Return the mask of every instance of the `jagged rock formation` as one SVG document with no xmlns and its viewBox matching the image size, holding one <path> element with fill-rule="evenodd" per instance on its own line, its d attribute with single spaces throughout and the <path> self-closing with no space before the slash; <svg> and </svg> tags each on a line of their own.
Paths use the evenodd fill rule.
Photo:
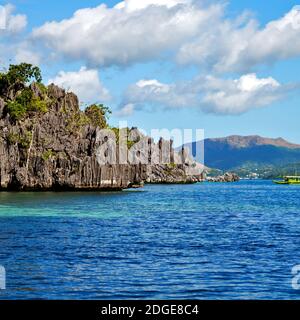
<svg viewBox="0 0 300 320">
<path fill-rule="evenodd" d="M 157 159 L 161 165 L 154 161 L 151 166 L 141 161 L 120 164 L 118 147 L 115 152 L 117 161 L 113 164 L 99 162 L 99 146 L 104 145 L 107 137 L 103 136 L 99 127 L 87 118 L 86 113 L 80 110 L 77 96 L 54 85 L 44 87 L 37 83 L 32 83 L 29 88 L 37 101 L 47 102 L 47 108 L 42 104 L 42 108 L 36 109 L 33 113 L 30 108 L 26 115 L 19 119 L 14 118 L 8 107 L 9 101 L 13 101 L 24 87 L 9 91 L 9 98 L 0 95 L 0 190 L 72 190 L 77 189 L 84 190 L 117 190 L 141 186 L 145 180 L 150 183 L 191 183 L 202 179 L 200 168 L 189 158 L 174 152 L 172 142 L 161 140 L 157 145 L 148 137 L 140 137 L 130 153 L 139 152 L 143 150 L 143 143 L 148 146 L 146 157 L 150 160 Z M 166 162 L 162 161 L 163 153 L 169 153 L 170 159 Z M 141 136 L 136 129 L 133 129 L 133 135 Z M 174 164 L 179 158 L 183 159 L 182 164 Z M 112 150 L 104 150 L 102 155 Z"/>
<path fill-rule="evenodd" d="M 174 168 L 172 164 L 166 164 L 164 165 L 158 165 L 152 166 L 148 168 L 148 177 L 146 181 L 147 183 L 158 184 L 190 184 L 204 181 L 204 176 L 201 174 L 190 175 L 186 173 L 185 165 L 178 166 L 174 166 Z"/>
<path fill-rule="evenodd" d="M 208 177 L 205 179 L 209 182 L 238 182 L 240 179 L 238 175 L 234 173 L 224 173 L 226 174 L 215 177 Z"/>
<path fill-rule="evenodd" d="M 146 167 L 141 165 L 118 164 L 110 165 L 99 165 L 97 161 L 95 151 L 101 142 L 97 136 L 99 128 L 87 123 L 84 113 L 80 111 L 77 97 L 73 93 L 68 93 L 54 85 L 50 85 L 47 89 L 47 97 L 50 101 L 47 112 L 31 114 L 21 121 L 14 121 L 11 116 L 6 110 L 6 102 L 0 97 L 0 190 L 45 190 L 52 189 L 56 190 L 77 189 L 102 189 L 117 190 L 127 188 L 133 185 L 138 185 L 147 178 L 146 173 Z M 42 95 L 40 87 L 32 83 L 31 89 L 37 97 Z"/>
<path fill-rule="evenodd" d="M 147 183 L 160 184 L 160 183 L 167 184 L 189 184 L 194 183 L 201 182 L 205 180 L 205 168 L 202 164 L 195 162 L 191 156 L 190 157 L 184 148 L 181 152 L 175 152 L 171 147 L 171 159 L 170 163 L 164 164 L 159 164 L 147 167 Z M 164 141 L 164 143 L 168 144 L 168 141 Z"/>
<path fill-rule="evenodd" d="M 186 184 L 199 182 L 204 180 L 204 172 L 205 168 L 202 164 L 198 163 L 189 155 L 189 151 L 183 148 L 180 152 L 176 152 L 173 147 L 173 140 L 165 140 L 161 138 L 158 143 L 154 143 L 153 139 L 147 136 L 143 136 L 135 127 L 131 132 L 131 139 L 139 141 L 129 150 L 131 154 L 139 153 L 143 149 L 143 155 L 139 156 L 138 160 L 144 161 L 144 163 L 148 163 L 147 168 L 147 176 L 146 183 L 159 184 Z"/>
</svg>

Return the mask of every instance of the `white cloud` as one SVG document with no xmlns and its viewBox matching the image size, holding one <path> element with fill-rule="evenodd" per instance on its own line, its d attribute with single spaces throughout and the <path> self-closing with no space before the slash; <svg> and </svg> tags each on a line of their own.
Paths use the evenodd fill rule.
<svg viewBox="0 0 300 320">
<path fill-rule="evenodd" d="M 98 102 L 109 100 L 110 96 L 108 90 L 104 87 L 100 81 L 98 71 L 93 69 L 87 69 L 83 66 L 79 71 L 75 72 L 70 72 L 60 71 L 56 77 L 48 81 L 49 84 L 53 83 L 64 88 L 69 91 L 71 91 L 78 95 L 80 100 L 87 103 Z"/>
<path fill-rule="evenodd" d="M 47 61 L 55 62 L 58 58 L 65 58 L 67 62 L 79 61 L 88 67 L 75 72 L 60 72 L 52 81 L 78 94 L 82 101 L 106 101 L 109 97 L 108 89 L 104 88 L 99 78 L 98 67 L 123 66 L 141 62 L 162 60 L 169 61 L 172 56 L 180 65 L 193 64 L 201 67 L 201 75 L 193 80 L 180 83 L 163 83 L 155 79 L 144 79 L 130 86 L 123 96 L 123 106 L 118 115 L 131 115 L 135 110 L 142 109 L 145 105 L 169 108 L 180 108 L 197 107 L 204 111 L 219 114 L 240 114 L 251 109 L 268 105 L 284 96 L 284 89 L 290 89 L 271 78 L 258 78 L 254 72 L 257 66 L 300 56 L 300 6 L 296 6 L 284 16 L 261 27 L 249 14 L 242 14 L 234 19 L 226 16 L 226 7 L 221 0 L 207 6 L 208 1 L 182 0 L 126 0 L 111 8 L 104 4 L 91 8 L 87 8 L 76 11 L 72 17 L 59 21 L 48 22 L 32 31 L 29 38 L 21 41 L 10 41 L 13 37 L 4 37 L 9 40 L 0 43 L 2 55 L 11 56 L 14 52 L 16 62 L 29 62 L 37 65 L 47 57 Z M 22 31 L 26 25 L 26 16 L 13 14 L 14 7 L 8 4 L 0 15 L 5 21 L 5 30 L 0 30 L 0 35 L 9 36 Z M 235 79 L 227 79 L 229 73 L 245 74 Z M 204 71 L 215 76 L 203 77 Z"/>
<path fill-rule="evenodd" d="M 33 31 L 32 38 L 36 41 L 42 43 L 59 54 L 75 60 L 84 60 L 87 65 L 94 66 L 126 65 L 134 63 L 153 60 L 163 57 L 168 53 L 176 54 L 179 64 L 197 64 L 214 71 L 220 72 L 237 71 L 250 71 L 257 65 L 300 56 L 300 6 L 296 6 L 284 16 L 261 27 L 250 15 L 242 14 L 235 19 L 226 17 L 226 7 L 220 2 L 207 6 L 202 1 L 184 0 L 126 0 L 111 8 L 103 4 L 93 8 L 88 8 L 76 11 L 72 17 L 58 22 L 49 22 Z"/>
<path fill-rule="evenodd" d="M 207 82 L 204 87 L 204 93 L 201 104 L 202 110 L 209 113 L 224 114 L 230 114 L 232 115 L 244 113 L 252 109 L 267 106 L 283 97 L 285 87 L 281 85 L 274 79 L 270 77 L 268 78 L 257 78 L 256 74 L 248 74 L 234 80 L 222 80 L 211 77 L 207 77 Z"/>
<path fill-rule="evenodd" d="M 103 4 L 93 8 L 88 8 L 76 11 L 72 17 L 58 22 L 49 22 L 32 31 L 32 39 L 70 59 L 77 60 L 84 60 L 85 64 L 93 67 L 98 66 L 124 65 L 156 59 L 173 50 L 177 50 L 183 42 L 193 38 L 219 16 L 223 7 L 219 5 L 214 5 L 204 8 L 192 3 L 188 0 L 149 0 L 145 1 L 127 0 L 111 8 Z"/>
<path fill-rule="evenodd" d="M 130 103 L 128 104 L 127 104 L 120 109 L 120 110 L 115 113 L 116 116 L 122 117 L 126 117 L 130 116 L 134 113 L 135 109 L 135 105 L 131 103 Z"/>
<path fill-rule="evenodd" d="M 129 12 L 144 9 L 150 6 L 164 6 L 168 8 L 174 7 L 175 6 L 179 4 L 188 4 L 192 2 L 189 0 L 138 0 L 126 0 L 119 3 L 115 6 L 115 8 L 120 9 L 124 9 Z"/>
<path fill-rule="evenodd" d="M 206 77 L 198 77 L 189 82 L 178 84 L 165 84 L 161 83 L 157 80 L 142 80 L 129 87 L 124 96 L 123 103 L 125 107 L 121 109 L 119 115 L 127 115 L 129 109 L 131 115 L 137 109 L 141 109 L 147 106 L 157 106 L 171 109 L 197 107 L 203 111 L 209 113 L 235 115 L 244 113 L 254 108 L 263 107 L 268 105 L 284 96 L 284 91 L 288 89 L 287 87 L 282 85 L 273 78 L 259 78 L 254 74 L 247 74 L 237 79 L 221 79 L 210 76 Z"/>
<path fill-rule="evenodd" d="M 212 72 L 224 73 L 232 71 L 246 73 L 255 71 L 257 65 L 266 64 L 300 56 L 300 6 L 295 6 L 286 15 L 263 26 L 259 26 L 258 22 L 249 15 L 243 13 L 235 18 L 227 16 L 226 7 L 221 0 L 207 6 L 208 1 L 184 0 L 125 0 L 111 8 L 104 4 L 91 8 L 87 8 L 76 11 L 72 17 L 59 21 L 48 22 L 33 30 L 30 39 L 37 45 L 36 49 L 42 53 L 41 46 L 47 48 L 46 53 L 56 58 L 64 57 L 71 61 L 79 61 L 92 68 L 103 66 L 125 66 L 136 63 L 170 58 L 176 56 L 176 61 L 181 64 L 196 64 Z M 20 15 L 12 15 L 13 7 L 8 4 L 5 8 L 8 31 L 15 32 L 22 29 L 26 24 L 26 16 Z"/>
<path fill-rule="evenodd" d="M 14 10 L 15 12 L 15 8 L 12 4 L 8 4 L 4 6 L 0 6 L 0 36 L 3 35 L 11 35 L 16 34 L 22 31 L 23 31 L 27 24 L 27 19 L 26 15 L 18 14 L 13 14 Z"/>
<path fill-rule="evenodd" d="M 123 101 L 123 105 L 129 105 L 134 104 L 136 108 L 143 104 L 158 105 L 168 108 L 183 108 L 187 107 L 196 102 L 194 92 L 189 92 L 188 85 L 186 84 L 164 84 L 155 79 L 151 80 L 140 80 L 135 84 L 130 86 L 125 93 Z"/>
<path fill-rule="evenodd" d="M 218 72 L 237 71 L 250 70 L 257 65 L 269 63 L 291 58 L 296 57 L 300 55 L 300 6 L 296 6 L 282 18 L 272 21 L 262 28 L 259 28 L 258 23 L 252 19 L 240 20 L 229 20 L 222 16 L 205 30 L 201 30 L 197 37 L 192 41 L 188 41 L 182 45 L 178 53 L 177 58 L 179 62 L 184 64 L 189 63 L 209 66 Z"/>
<path fill-rule="evenodd" d="M 22 63 L 24 62 L 32 64 L 37 66 L 40 64 L 41 60 L 41 58 L 38 52 L 35 52 L 30 49 L 30 47 L 29 49 L 26 43 L 24 43 L 17 45 L 14 51 L 15 51 L 15 62 L 18 63 Z"/>
</svg>

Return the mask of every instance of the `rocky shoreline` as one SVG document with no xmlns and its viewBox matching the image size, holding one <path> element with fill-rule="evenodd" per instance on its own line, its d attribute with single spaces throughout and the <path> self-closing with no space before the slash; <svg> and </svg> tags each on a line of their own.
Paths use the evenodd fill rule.
<svg viewBox="0 0 300 320">
<path fill-rule="evenodd" d="M 197 175 L 195 174 L 187 175 L 186 170 L 183 166 L 176 166 L 175 168 L 169 165 L 155 165 L 157 166 L 150 167 L 147 176 L 146 183 L 151 184 L 193 184 L 199 182 L 204 182 L 204 173 Z"/>
<path fill-rule="evenodd" d="M 206 177 L 206 181 L 209 182 L 236 182 L 240 181 L 240 179 L 238 175 L 234 173 L 224 173 L 226 174 L 215 177 Z"/>
</svg>

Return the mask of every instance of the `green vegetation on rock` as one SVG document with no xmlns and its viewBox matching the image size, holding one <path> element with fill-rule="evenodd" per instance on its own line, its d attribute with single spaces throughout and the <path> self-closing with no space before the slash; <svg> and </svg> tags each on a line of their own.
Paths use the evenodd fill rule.
<svg viewBox="0 0 300 320">
<path fill-rule="evenodd" d="M 75 94 L 53 84 L 47 86 L 43 85 L 40 70 L 36 67 L 26 64 L 22 64 L 17 66 L 11 65 L 7 71 L 0 71 L 0 130 L 1 168 L 0 172 L 1 190 L 69 190 L 73 189 L 100 190 L 121 190 L 133 185 L 140 185 L 142 181 L 146 179 L 146 171 L 132 164 L 117 164 L 112 167 L 109 163 L 100 166 L 98 159 L 98 137 L 99 129 L 108 129 L 108 116 L 110 111 L 107 107 L 100 104 L 89 105 L 84 112 L 80 107 L 78 98 Z"/>
<path fill-rule="evenodd" d="M 90 122 L 93 126 L 97 126 L 100 128 L 107 128 L 108 124 L 107 125 L 108 116 L 111 112 L 111 110 L 107 107 L 102 104 L 94 104 L 86 108 L 85 113 L 85 115 L 89 118 Z"/>
<path fill-rule="evenodd" d="M 134 141 L 130 140 L 129 137 L 130 133 L 130 129 L 128 128 L 126 128 L 127 132 L 126 133 L 127 140 L 126 142 L 127 144 L 127 148 L 130 149 L 133 145 L 139 141 L 139 139 L 138 139 Z M 116 127 L 109 127 L 109 129 L 113 131 L 115 135 L 116 139 L 116 142 L 118 146 L 120 142 L 120 140 L 119 142 L 120 136 L 120 129 Z"/>
<path fill-rule="evenodd" d="M 45 113 L 48 111 L 50 106 L 59 103 L 57 99 L 55 98 L 48 92 L 49 90 L 42 82 L 41 72 L 39 68 L 26 63 L 22 63 L 18 65 L 10 65 L 7 71 L 0 72 L 0 97 L 5 101 L 5 111 L 14 122 L 22 120 L 26 118 Z M 111 112 L 110 109 L 102 104 L 93 104 L 87 107 L 84 112 L 72 108 L 64 103 L 61 107 L 61 112 L 69 116 L 66 126 L 69 132 L 73 132 L 87 125 L 91 125 L 95 127 L 104 128 L 108 128 L 108 117 Z"/>
<path fill-rule="evenodd" d="M 32 139 L 32 132 L 28 131 L 27 131 L 22 134 L 18 133 L 9 133 L 7 136 L 7 141 L 9 145 L 13 145 L 18 144 L 21 148 L 26 149 L 28 149 L 30 145 L 30 143 Z"/>
<path fill-rule="evenodd" d="M 42 99 L 34 95 L 33 91 L 29 88 L 28 89 L 27 87 L 22 90 L 20 94 L 18 94 L 14 100 L 10 101 L 8 101 L 7 106 L 7 111 L 14 120 L 19 120 L 23 118 L 30 112 L 39 112 L 44 113 L 48 111 L 48 104 L 46 98 Z"/>
<path fill-rule="evenodd" d="M 0 95 L 1 95 L 9 91 L 9 89 L 19 85 L 23 86 L 28 85 L 33 81 L 40 83 L 42 82 L 41 72 L 39 68 L 26 63 L 22 63 L 18 65 L 10 65 L 8 71 L 0 73 Z"/>
<path fill-rule="evenodd" d="M 44 153 L 43 151 L 42 158 L 45 162 L 46 161 L 50 159 L 55 157 L 56 156 L 55 152 L 51 149 L 46 150 Z"/>
<path fill-rule="evenodd" d="M 11 117 L 15 121 L 23 119 L 27 115 L 31 113 L 43 112 L 47 112 L 48 108 L 47 88 L 41 83 L 42 79 L 41 72 L 39 68 L 26 63 L 24 63 L 17 65 L 10 65 L 8 71 L 0 73 L 0 96 L 3 97 L 6 104 L 6 111 Z M 35 94 L 30 86 L 34 81 L 40 92 L 40 95 Z"/>
</svg>

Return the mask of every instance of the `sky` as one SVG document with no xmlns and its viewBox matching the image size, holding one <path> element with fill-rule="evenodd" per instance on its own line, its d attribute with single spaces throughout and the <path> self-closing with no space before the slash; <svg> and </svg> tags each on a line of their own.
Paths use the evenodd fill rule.
<svg viewBox="0 0 300 320">
<path fill-rule="evenodd" d="M 39 66 L 42 70 L 44 82 L 56 84 L 76 93 L 84 106 L 94 102 L 103 103 L 112 109 L 111 124 L 117 125 L 119 121 L 128 121 L 128 125 L 142 128 L 148 132 L 152 129 L 204 129 L 206 137 L 221 137 L 235 134 L 242 135 L 258 135 L 275 138 L 282 137 L 292 142 L 300 143 L 299 109 L 300 95 L 300 3 L 292 0 L 244 0 L 128 0 L 122 1 L 68 0 L 53 1 L 21 0 L 0 1 L 0 65 L 3 70 L 10 63 L 28 62 Z"/>
</svg>

